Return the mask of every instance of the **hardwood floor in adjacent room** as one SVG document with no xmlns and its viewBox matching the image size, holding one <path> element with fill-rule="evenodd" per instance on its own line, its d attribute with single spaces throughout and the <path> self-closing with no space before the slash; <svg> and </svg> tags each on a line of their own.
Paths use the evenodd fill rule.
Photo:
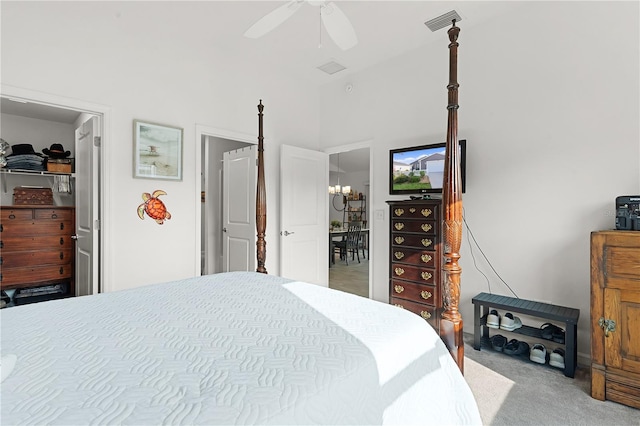
<svg viewBox="0 0 640 426">
<path fill-rule="evenodd" d="M 358 295 L 365 297 L 369 297 L 369 258 L 361 258 L 359 264 L 356 258 L 353 262 L 350 258 L 348 265 L 336 255 L 336 263 L 329 268 L 329 287 L 335 289 Z"/>
</svg>

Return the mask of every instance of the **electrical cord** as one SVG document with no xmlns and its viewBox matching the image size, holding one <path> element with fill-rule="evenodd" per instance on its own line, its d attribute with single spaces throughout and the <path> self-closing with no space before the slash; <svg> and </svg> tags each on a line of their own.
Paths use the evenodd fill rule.
<svg viewBox="0 0 640 426">
<path fill-rule="evenodd" d="M 499 279 L 500 279 L 516 298 L 519 298 L 515 292 L 498 273 L 495 269 L 478 243 L 466 220 L 465 212 L 463 207 L 463 220 L 467 229 L 469 235 L 475 244 L 478 248 L 480 252 L 489 265 L 492 270 Z M 475 261 L 475 257 L 472 250 L 471 251 L 472 257 L 474 261 L 474 265 L 479 272 L 486 278 L 488 283 L 489 283 L 488 277 L 478 268 Z M 489 289 L 489 293 L 492 295 L 490 285 L 488 285 Z M 469 241 L 470 248 L 471 250 L 471 244 Z"/>
</svg>

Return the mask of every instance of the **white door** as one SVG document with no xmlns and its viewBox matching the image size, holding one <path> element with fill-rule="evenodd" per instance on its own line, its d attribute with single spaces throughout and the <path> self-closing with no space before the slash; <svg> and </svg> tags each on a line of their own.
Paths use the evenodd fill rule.
<svg viewBox="0 0 640 426">
<path fill-rule="evenodd" d="M 282 144 L 280 160 L 280 196 L 281 204 L 280 208 L 281 226 L 280 232 L 281 262 L 280 270 L 283 277 L 328 286 L 328 233 L 329 227 L 328 214 L 329 156 L 325 153 Z"/>
<path fill-rule="evenodd" d="M 257 146 L 254 145 L 223 154 L 223 200 L 222 204 L 223 236 L 223 272 L 236 271 L 255 271 L 256 267 L 256 194 L 257 170 Z"/>
<path fill-rule="evenodd" d="M 99 293 L 99 225 L 98 221 L 99 211 L 98 204 L 99 184 L 98 180 L 100 131 L 99 121 L 98 117 L 92 117 L 75 131 L 76 147 L 75 170 L 76 177 L 75 182 L 76 228 L 76 272 L 75 279 L 77 296 Z"/>
</svg>

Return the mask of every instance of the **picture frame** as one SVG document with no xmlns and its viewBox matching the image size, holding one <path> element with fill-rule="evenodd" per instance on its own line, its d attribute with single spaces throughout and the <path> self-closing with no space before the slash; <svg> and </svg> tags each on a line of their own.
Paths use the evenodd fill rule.
<svg viewBox="0 0 640 426">
<path fill-rule="evenodd" d="M 181 181 L 183 170 L 182 166 L 183 148 L 183 128 L 139 120 L 134 120 L 133 125 L 134 136 L 133 153 L 133 178 L 140 178 Z"/>
</svg>

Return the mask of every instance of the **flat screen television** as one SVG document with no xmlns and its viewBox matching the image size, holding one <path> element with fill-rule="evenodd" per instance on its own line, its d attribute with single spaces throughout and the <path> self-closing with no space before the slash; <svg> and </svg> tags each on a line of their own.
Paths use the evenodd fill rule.
<svg viewBox="0 0 640 426">
<path fill-rule="evenodd" d="M 389 189 L 390 194 L 442 194 L 444 171 L 445 149 L 445 142 L 390 150 Z M 465 192 L 466 170 L 466 140 L 459 140 L 460 157 L 460 164 L 462 192 Z"/>
</svg>

